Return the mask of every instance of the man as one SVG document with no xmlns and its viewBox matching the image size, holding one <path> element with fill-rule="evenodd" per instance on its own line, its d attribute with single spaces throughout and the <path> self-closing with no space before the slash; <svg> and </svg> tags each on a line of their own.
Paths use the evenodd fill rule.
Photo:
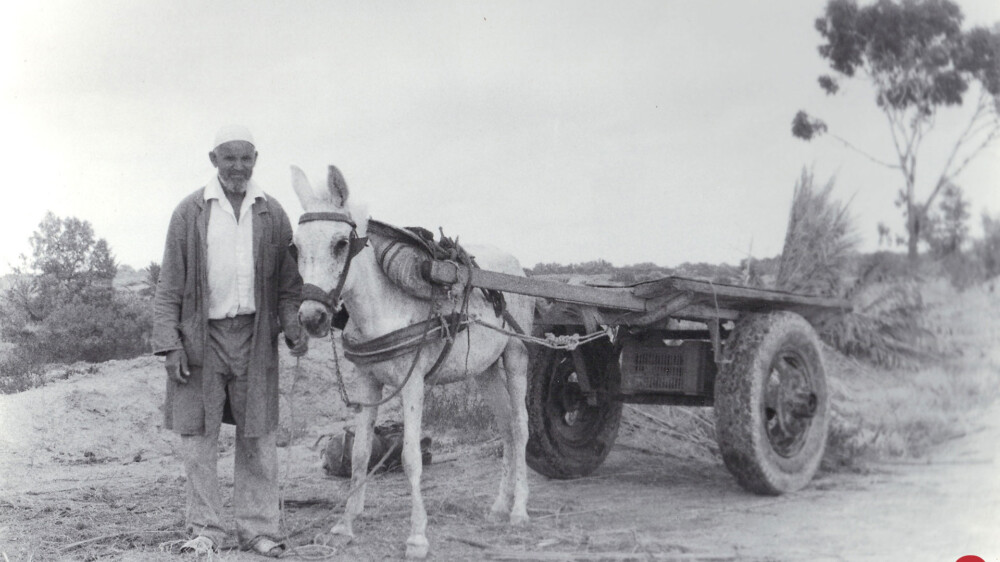
<svg viewBox="0 0 1000 562">
<path fill-rule="evenodd" d="M 172 213 L 154 305 L 153 353 L 166 356 L 167 383 L 164 426 L 179 433 L 186 477 L 188 541 L 181 550 L 201 553 L 217 550 L 227 536 L 222 524 L 220 491 L 217 477 L 218 439 L 221 422 L 236 424 L 236 442 L 233 503 L 240 547 L 276 558 L 286 549 L 279 541 L 279 504 L 276 439 L 279 398 L 278 373 L 278 335 L 282 330 L 294 356 L 305 354 L 309 340 L 296 321 L 302 282 L 288 249 L 293 235 L 289 220 L 279 203 L 250 179 L 258 156 L 250 132 L 242 126 L 220 128 L 209 156 L 218 173 L 204 186 L 185 198 Z"/>
</svg>

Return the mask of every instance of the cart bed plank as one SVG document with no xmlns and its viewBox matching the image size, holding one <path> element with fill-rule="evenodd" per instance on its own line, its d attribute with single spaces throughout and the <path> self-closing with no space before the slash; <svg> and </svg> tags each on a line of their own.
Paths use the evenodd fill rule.
<svg viewBox="0 0 1000 562">
<path fill-rule="evenodd" d="M 664 320 L 664 316 L 675 316 L 679 318 L 734 318 L 738 312 L 764 312 L 776 310 L 792 310 L 810 319 L 828 314 L 849 311 L 852 307 L 850 302 L 844 299 L 809 296 L 780 291 L 737 286 L 681 277 L 671 277 L 625 286 L 595 285 L 575 285 L 557 281 L 512 275 L 480 269 L 470 269 L 454 263 L 443 265 L 438 261 L 430 274 L 434 281 L 445 283 L 468 283 L 475 287 L 550 299 L 561 302 L 632 314 L 622 318 L 623 323 L 638 325 L 652 324 Z"/>
</svg>

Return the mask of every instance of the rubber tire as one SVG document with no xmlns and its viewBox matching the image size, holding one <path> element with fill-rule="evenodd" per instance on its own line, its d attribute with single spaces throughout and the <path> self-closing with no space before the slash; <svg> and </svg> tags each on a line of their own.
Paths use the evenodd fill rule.
<svg viewBox="0 0 1000 562">
<path fill-rule="evenodd" d="M 778 495 L 800 489 L 811 481 L 823 457 L 829 424 L 830 408 L 820 342 L 811 325 L 799 315 L 785 311 L 765 314 L 752 314 L 740 319 L 726 344 L 725 363 L 720 366 L 715 385 L 715 407 L 717 440 L 726 467 L 742 488 L 763 495 Z M 779 454 L 768 434 L 765 411 L 766 391 L 765 387 L 779 354 L 792 358 L 793 370 L 799 361 L 810 382 L 810 406 L 816 408 L 805 427 L 794 440 L 795 450 Z"/>
<path fill-rule="evenodd" d="M 617 437 L 623 404 L 619 401 L 609 401 L 603 392 L 599 397 L 597 405 L 587 406 L 584 401 L 577 422 L 571 426 L 564 421 L 565 409 L 556 394 L 559 385 L 575 370 L 571 352 L 533 345 L 530 350 L 527 401 L 529 433 L 526 458 L 528 466 L 542 475 L 556 479 L 571 479 L 588 475 L 601 465 L 610 451 Z M 619 392 L 620 373 L 614 348 L 608 340 L 596 340 L 578 348 L 583 354 L 592 385 L 609 393 Z"/>
</svg>

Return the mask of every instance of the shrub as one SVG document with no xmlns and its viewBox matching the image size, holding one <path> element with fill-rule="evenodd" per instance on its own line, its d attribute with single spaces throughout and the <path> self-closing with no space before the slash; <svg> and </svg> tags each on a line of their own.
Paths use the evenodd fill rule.
<svg viewBox="0 0 1000 562">
<path fill-rule="evenodd" d="M 41 372 L 41 365 L 24 347 L 14 346 L 0 354 L 0 394 L 10 394 L 20 392 L 38 386 Z"/>
<path fill-rule="evenodd" d="M 1000 216 L 994 218 L 985 213 L 982 216 L 982 222 L 984 235 L 982 240 L 977 240 L 974 246 L 973 251 L 982 269 L 986 279 L 991 279 L 1000 275 Z"/>
<path fill-rule="evenodd" d="M 77 361 L 98 362 L 114 359 L 130 358 L 148 352 L 152 320 L 152 313 L 148 302 L 128 293 L 118 293 L 106 301 L 88 302 L 76 301 L 59 307 L 50 313 L 33 334 L 21 338 L 20 344 L 44 362 L 72 362 Z"/>
<path fill-rule="evenodd" d="M 742 270 L 739 267 L 727 264 L 722 264 L 716 265 L 702 262 L 696 263 L 685 262 L 675 268 L 674 273 L 679 276 L 710 280 L 717 283 L 734 284 L 740 284 L 743 274 Z"/>
<path fill-rule="evenodd" d="M 637 277 L 635 273 L 631 271 L 625 270 L 616 270 L 614 274 L 610 277 L 609 281 L 618 283 L 627 284 L 631 284 L 637 282 Z"/>
<path fill-rule="evenodd" d="M 140 292 L 144 296 L 153 297 L 158 283 L 161 271 L 161 267 L 160 264 L 154 261 L 149 264 L 143 271 L 145 272 L 145 278 L 143 281 L 144 286 Z"/>
<path fill-rule="evenodd" d="M 938 212 L 932 213 L 927 216 L 920 232 L 921 238 L 927 242 L 933 256 L 938 257 L 945 257 L 960 253 L 963 245 L 968 238 L 969 229 L 967 223 L 969 216 L 969 202 L 964 198 L 964 194 L 961 188 L 953 184 L 948 184 L 942 193 Z"/>
<path fill-rule="evenodd" d="M 945 256 L 941 260 L 942 273 L 948 278 L 952 286 L 958 290 L 963 291 L 981 282 L 985 277 L 985 271 L 982 263 L 973 256 L 965 253 L 956 252 Z"/>
</svg>

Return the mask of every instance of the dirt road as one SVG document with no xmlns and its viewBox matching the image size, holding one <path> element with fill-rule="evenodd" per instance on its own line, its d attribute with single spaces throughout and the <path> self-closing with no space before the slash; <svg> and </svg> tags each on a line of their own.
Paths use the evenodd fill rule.
<svg viewBox="0 0 1000 562">
<path fill-rule="evenodd" d="M 953 561 L 966 554 L 976 554 L 990 561 L 1000 560 L 1000 469 L 997 453 L 1000 440 L 1000 408 L 993 407 L 969 434 L 936 450 L 925 464 L 877 464 L 865 473 L 821 473 L 807 489 L 782 497 L 757 497 L 740 490 L 720 464 L 653 454 L 619 445 L 594 476 L 574 481 L 552 481 L 531 472 L 530 526 L 519 529 L 486 523 L 482 516 L 495 490 L 497 464 L 493 445 L 462 447 L 460 458 L 431 465 L 425 473 L 424 488 L 430 519 L 429 532 L 434 560 L 504 559 L 509 560 L 901 560 Z M 5 469 L 6 480 L 0 500 L 0 550 L 11 560 L 89 559 L 166 560 L 176 558 L 156 548 L 177 537 L 170 532 L 180 526 L 182 482 L 177 464 L 168 455 L 135 462 L 84 462 Z M 314 533 L 329 526 L 347 489 L 347 481 L 327 478 L 319 469 L 315 453 L 304 443 L 282 451 L 287 523 L 294 544 L 306 544 Z M 401 473 L 381 476 L 370 486 L 368 507 L 355 541 L 330 560 L 390 560 L 402 558 L 408 518 L 408 489 Z M 247 554 L 228 550 L 217 558 L 224 560 L 260 560 Z M 231 455 L 228 451 L 221 462 L 224 481 L 231 484 Z"/>
<path fill-rule="evenodd" d="M 924 465 L 877 465 L 866 474 L 823 474 L 803 492 L 781 497 L 755 497 L 738 488 L 721 465 L 657 456 L 619 446 L 593 477 L 561 483 L 531 474 L 533 523 L 529 529 L 515 532 L 477 522 L 478 512 L 488 505 L 490 489 L 483 490 L 478 482 L 492 482 L 486 462 L 479 461 L 433 467 L 425 481 L 431 505 L 437 505 L 429 531 L 437 559 L 584 560 L 604 559 L 733 560 L 953 561 L 966 554 L 977 554 L 987 560 L 1000 560 L 1000 471 L 997 454 L 1000 437 L 1000 409 L 993 409 L 973 434 L 944 446 Z M 383 532 L 384 526 L 405 527 L 407 499 L 401 495 L 392 505 L 399 512 L 365 528 L 362 544 Z M 393 482 L 379 495 L 385 498 L 405 493 L 401 477 L 392 477 Z M 490 547 L 471 550 L 454 538 L 463 537 Z M 360 545 L 357 555 L 377 554 Z M 399 544 L 387 546 L 398 556 Z M 406 537 L 400 528 L 397 544 Z M 463 501 L 475 496 L 471 506 Z"/>
</svg>

